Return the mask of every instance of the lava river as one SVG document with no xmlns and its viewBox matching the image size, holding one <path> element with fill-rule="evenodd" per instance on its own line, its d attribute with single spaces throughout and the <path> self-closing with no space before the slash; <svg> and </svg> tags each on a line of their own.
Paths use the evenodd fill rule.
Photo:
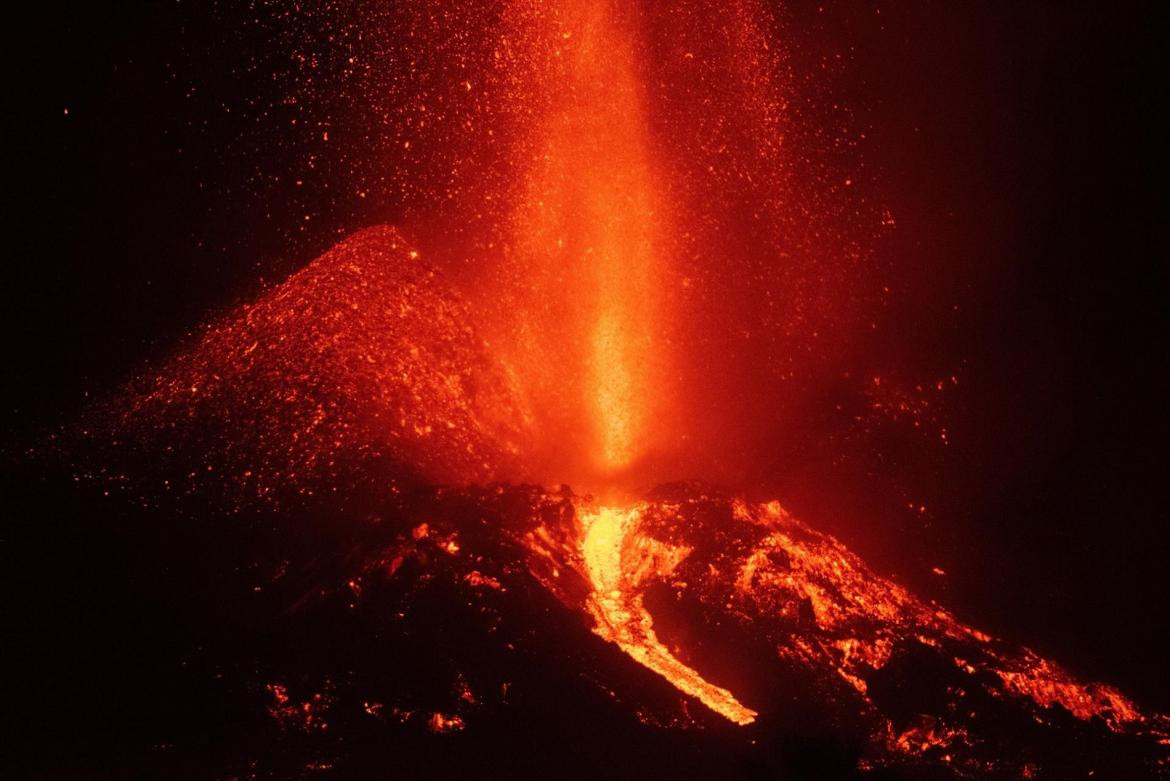
<svg viewBox="0 0 1170 781">
<path fill-rule="evenodd" d="M 755 720 L 757 713 L 741 704 L 732 693 L 705 680 L 700 673 L 677 660 L 658 639 L 652 625 L 652 619 L 637 589 L 648 576 L 668 577 L 679 563 L 691 552 L 685 548 L 673 548 L 637 534 L 642 509 L 637 506 L 623 509 L 608 507 L 582 511 L 581 521 L 585 528 L 582 553 L 593 590 L 587 605 L 597 622 L 595 630 L 601 637 L 615 643 L 635 660 L 665 678 L 680 690 L 737 724 L 746 725 Z"/>
</svg>

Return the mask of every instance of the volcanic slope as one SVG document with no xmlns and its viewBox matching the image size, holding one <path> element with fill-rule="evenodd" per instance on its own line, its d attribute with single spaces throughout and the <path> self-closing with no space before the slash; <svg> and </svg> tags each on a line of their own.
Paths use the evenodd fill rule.
<svg viewBox="0 0 1170 781">
<path fill-rule="evenodd" d="M 449 483 L 483 482 L 513 473 L 524 413 L 516 403 L 505 375 L 474 330 L 466 305 L 393 227 L 378 226 L 352 234 L 271 291 L 208 326 L 193 344 L 135 380 L 87 422 L 86 435 L 99 441 L 101 458 L 92 465 L 93 476 L 130 484 L 139 479 L 108 467 L 126 459 L 151 463 L 166 492 L 224 489 L 237 501 L 276 500 L 294 494 L 335 493 L 357 474 Z"/>
<path fill-rule="evenodd" d="M 183 677 L 216 694 L 201 712 L 223 723 L 224 737 L 211 755 L 200 749 L 204 723 L 169 728 L 166 740 L 178 750 L 146 757 L 166 770 L 189 753 L 211 775 L 228 776 L 247 769 L 261 777 L 369 777 L 401 772 L 455 778 L 491 767 L 488 777 L 543 777 L 568 755 L 574 757 L 568 777 L 635 777 L 995 779 L 1140 778 L 1166 778 L 1170 724 L 1108 685 L 1084 682 L 1026 648 L 986 635 L 875 573 L 838 541 L 793 518 L 777 503 L 741 502 L 708 486 L 693 483 L 663 486 L 634 504 L 606 508 L 568 491 L 515 486 L 422 489 L 389 494 L 370 518 L 339 511 L 325 523 L 290 533 L 287 523 L 245 531 L 239 523 L 222 523 L 195 547 L 205 586 L 177 591 L 168 601 L 183 621 Z M 144 556 L 153 583 L 174 580 L 164 556 Z M 603 551 L 590 550 L 607 515 L 622 515 Z M 157 512 L 141 516 L 146 541 Z M 166 551 L 174 530 L 157 542 Z"/>
<path fill-rule="evenodd" d="M 327 767 L 368 776 L 406 757 L 421 769 L 441 759 L 468 768 L 541 728 L 553 754 L 571 740 L 590 745 L 579 724 L 604 725 L 617 754 L 647 751 L 647 762 L 717 757 L 733 777 L 752 767 L 783 771 L 812 762 L 819 776 L 1065 778 L 1095 769 L 1105 777 L 1165 776 L 1170 726 L 1107 685 L 1080 682 L 1053 662 L 977 631 L 873 572 L 837 541 L 797 521 L 777 503 L 744 503 L 701 484 L 666 485 L 639 502 L 605 506 L 563 490 L 484 484 L 519 478 L 528 419 L 506 375 L 473 328 L 470 311 L 392 227 L 357 233 L 263 296 L 209 326 L 199 338 L 93 413 L 69 476 L 85 492 L 124 483 L 141 502 L 101 504 L 116 540 L 133 540 L 134 583 L 176 584 L 166 595 L 167 614 L 183 616 L 175 642 L 184 677 L 203 675 L 223 700 L 205 707 L 220 716 L 226 702 L 241 726 L 209 761 L 217 772 L 260 765 L 277 776 Z M 169 494 L 193 511 L 178 516 L 157 510 Z M 195 751 L 194 732 L 181 725 L 168 738 Z M 217 523 L 246 509 L 252 523 Z M 532 766 L 547 766 L 548 753 L 530 755 Z M 294 507 L 310 498 L 312 514 Z"/>
<path fill-rule="evenodd" d="M 387 536 L 367 550 L 365 563 L 303 618 L 312 623 L 338 610 L 399 615 L 403 642 L 434 617 L 426 615 L 435 591 L 448 591 L 480 639 L 450 649 L 448 682 L 429 694 L 403 691 L 401 699 L 381 686 L 334 691 L 342 711 L 376 696 L 400 718 L 439 736 L 453 728 L 488 739 L 495 720 L 515 718 L 515 709 L 544 708 L 538 684 L 521 668 L 534 664 L 553 677 L 582 677 L 602 699 L 612 699 L 632 729 L 690 734 L 689 750 L 728 752 L 742 762 L 801 777 L 948 778 L 1071 778 L 1092 770 L 1101 778 L 1167 777 L 1170 719 L 1144 710 L 1112 686 L 1079 680 L 1055 662 L 962 623 L 954 614 L 877 575 L 838 541 L 793 518 L 778 502 L 747 503 L 698 482 L 659 486 L 642 501 L 617 508 L 601 507 L 588 498 L 523 486 L 440 490 L 398 516 L 428 521 Z M 599 526 L 616 514 L 625 520 L 608 528 L 602 551 L 591 550 Z M 609 558 L 617 570 L 599 575 Z"/>
</svg>

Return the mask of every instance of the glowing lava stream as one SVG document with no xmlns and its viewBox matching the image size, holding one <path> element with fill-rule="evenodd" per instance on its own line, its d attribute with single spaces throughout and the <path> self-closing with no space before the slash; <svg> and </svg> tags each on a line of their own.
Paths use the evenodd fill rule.
<svg viewBox="0 0 1170 781">
<path fill-rule="evenodd" d="M 634 660 L 663 677 L 681 691 L 700 700 L 703 704 L 736 724 L 747 725 L 755 720 L 757 712 L 742 705 L 730 691 L 706 681 L 700 673 L 677 660 L 658 639 L 653 629 L 652 619 L 635 589 L 644 578 L 652 574 L 667 575 L 691 552 L 688 548 L 673 547 L 636 534 L 642 510 L 636 506 L 625 510 L 607 507 L 578 509 L 578 516 L 585 527 L 582 551 L 589 578 L 594 589 L 587 606 L 597 622 L 594 631 L 603 638 L 616 644 Z"/>
</svg>

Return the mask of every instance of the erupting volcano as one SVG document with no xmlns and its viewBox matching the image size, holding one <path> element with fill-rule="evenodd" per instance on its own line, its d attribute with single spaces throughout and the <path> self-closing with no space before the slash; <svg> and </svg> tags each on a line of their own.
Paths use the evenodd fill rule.
<svg viewBox="0 0 1170 781">
<path fill-rule="evenodd" d="M 283 282 L 213 320 L 199 333 L 86 414 L 53 452 L 66 454 L 71 478 L 103 501 L 120 501 L 156 536 L 169 533 L 150 519 L 165 516 L 181 539 L 212 539 L 231 563 L 193 576 L 193 589 L 239 605 L 182 663 L 228 676 L 236 734 L 212 760 L 218 775 L 360 774 L 390 766 L 429 767 L 437 773 L 470 771 L 477 740 L 504 748 L 519 746 L 517 735 L 559 735 L 559 701 L 587 722 L 576 749 L 650 745 L 647 756 L 612 773 L 1063 779 L 1098 768 L 1127 777 L 1170 772 L 1170 719 L 1145 710 L 1112 686 L 1081 680 L 1038 653 L 970 626 L 933 600 L 882 577 L 840 541 L 767 499 L 782 481 L 756 479 L 809 440 L 809 399 L 833 383 L 862 382 L 872 402 L 865 414 L 913 417 L 915 426 L 946 434 L 919 383 L 917 400 L 882 394 L 882 379 L 851 368 L 883 295 L 872 248 L 895 221 L 856 174 L 846 173 L 862 132 L 840 105 L 822 106 L 813 97 L 812 77 L 797 77 L 784 35 L 789 34 L 764 4 L 702 0 L 668 7 L 605 0 L 509 1 L 490 13 L 469 2 L 468 9 L 408 13 L 426 56 L 410 60 L 410 74 L 443 84 L 397 99 L 412 141 L 394 142 L 398 154 L 421 154 L 398 175 L 450 185 L 440 195 L 422 185 L 402 222 L 355 230 Z M 503 775 L 540 773 L 556 744 L 500 762 Z M 450 17 L 475 7 L 483 28 L 443 38 Z M 937 381 L 938 394 L 959 382 L 952 374 Z"/>
</svg>

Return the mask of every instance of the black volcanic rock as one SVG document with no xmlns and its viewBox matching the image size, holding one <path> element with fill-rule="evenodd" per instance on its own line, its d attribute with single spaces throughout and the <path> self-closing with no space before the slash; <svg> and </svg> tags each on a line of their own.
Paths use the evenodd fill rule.
<svg viewBox="0 0 1170 781">
<path fill-rule="evenodd" d="M 72 709 L 84 734 L 82 752 L 23 756 L 21 768 L 60 777 L 98 766 L 109 777 L 545 777 L 551 767 L 568 776 L 618 777 L 937 778 L 1064 778 L 1093 769 L 1099 777 L 1146 777 L 1162 770 L 1157 716 L 1131 722 L 1081 718 L 1008 688 L 1003 675 L 1032 658 L 953 622 L 873 574 L 835 541 L 804 526 L 774 505 L 745 505 L 695 485 L 672 488 L 642 507 L 640 534 L 689 551 L 672 573 L 645 581 L 642 594 L 660 639 L 683 661 L 760 712 L 752 725 L 736 727 L 596 635 L 587 607 L 592 588 L 579 546 L 584 501 L 567 491 L 503 485 L 475 488 L 406 490 L 296 524 L 267 506 L 160 528 L 156 510 L 107 497 L 91 550 L 125 568 L 126 583 L 155 583 L 156 591 L 129 604 L 108 604 L 79 629 L 81 646 L 102 648 L 99 660 L 124 643 L 132 677 L 102 683 L 109 696 L 77 700 L 50 682 L 51 671 L 25 658 L 23 672 L 57 699 L 43 707 Z M 98 491 L 39 481 L 25 486 L 29 506 L 97 503 Z M 840 652 L 851 643 L 887 648 L 872 664 Z M 88 692 L 105 663 L 79 666 Z M 857 610 L 855 589 L 865 585 L 875 611 Z M 89 564 L 73 560 L 57 578 L 81 577 Z"/>
</svg>

